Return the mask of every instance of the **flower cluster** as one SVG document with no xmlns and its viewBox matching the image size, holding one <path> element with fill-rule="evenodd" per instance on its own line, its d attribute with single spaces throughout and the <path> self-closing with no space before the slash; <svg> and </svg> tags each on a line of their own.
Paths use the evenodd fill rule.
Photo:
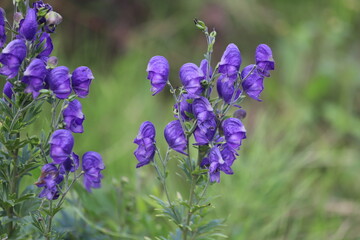
<svg viewBox="0 0 360 240">
<path fill-rule="evenodd" d="M 62 20 L 61 16 L 53 10 L 52 6 L 41 1 L 37 1 L 23 13 L 17 11 L 14 18 L 13 38 L 7 43 L 5 11 L 0 8 L 0 48 L 3 48 L 0 54 L 0 74 L 7 77 L 7 81 L 4 86 L 3 93 L 5 97 L 11 100 L 17 93 L 23 92 L 29 94 L 36 101 L 42 93 L 49 102 L 56 103 L 63 102 L 59 115 L 59 123 L 52 126 L 53 132 L 48 143 L 50 145 L 49 154 L 54 161 L 43 166 L 41 175 L 36 185 L 43 188 L 39 196 L 51 200 L 59 198 L 59 190 L 65 175 L 76 171 L 80 165 L 79 156 L 73 152 L 74 140 L 72 133 L 82 133 L 85 118 L 80 101 L 74 98 L 84 98 L 88 96 L 91 82 L 94 78 L 91 70 L 85 66 L 80 66 L 72 72 L 65 66 L 57 66 L 57 58 L 51 55 L 53 48 L 51 35 Z M 93 152 L 86 152 L 82 158 L 82 168 L 85 188 L 89 191 L 93 188 L 99 188 L 103 177 L 100 172 L 105 168 L 100 154 Z"/>
<path fill-rule="evenodd" d="M 179 76 L 182 84 L 180 88 L 174 89 L 169 81 L 169 64 L 166 58 L 162 56 L 156 56 L 151 58 L 147 66 L 148 78 L 151 82 L 153 95 L 157 94 L 168 84 L 176 100 L 174 107 L 177 119 L 172 121 L 165 127 L 164 136 L 170 148 L 184 155 L 189 155 L 189 140 L 192 135 L 195 140 L 194 147 L 206 150 L 197 161 L 200 166 L 208 169 L 209 177 L 211 182 L 220 182 L 220 172 L 227 174 L 233 174 L 232 166 L 238 154 L 242 141 L 246 136 L 246 130 L 241 120 L 246 114 L 245 110 L 240 109 L 235 112 L 233 117 L 227 116 L 229 109 L 233 106 L 238 107 L 246 95 L 256 100 L 261 101 L 259 97 L 264 88 L 264 78 L 270 76 L 270 71 L 275 69 L 275 64 L 270 47 L 262 43 L 255 50 L 255 64 L 248 65 L 241 70 L 242 59 L 241 54 L 237 46 L 231 42 L 226 48 L 215 70 L 210 66 L 209 58 L 203 59 L 198 67 L 195 63 L 186 63 L 180 67 Z M 139 145 L 134 153 L 139 162 L 137 168 L 149 163 L 153 160 L 156 148 L 155 143 L 155 128 L 151 122 L 144 122 L 141 126 L 137 137 L 134 142 Z M 210 96 L 216 83 L 218 98 L 210 100 Z"/>
</svg>

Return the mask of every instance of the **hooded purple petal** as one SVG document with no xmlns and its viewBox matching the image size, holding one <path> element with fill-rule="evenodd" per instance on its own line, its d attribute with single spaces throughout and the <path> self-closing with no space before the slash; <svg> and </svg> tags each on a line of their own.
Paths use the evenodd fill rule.
<svg viewBox="0 0 360 240">
<path fill-rule="evenodd" d="M 243 80 L 242 85 L 244 91 L 252 98 L 258 101 L 262 101 L 259 97 L 264 88 L 263 84 L 264 78 L 264 77 L 260 75 L 256 69 L 254 69 L 255 65 L 249 65 L 242 70 L 241 76 Z"/>
<path fill-rule="evenodd" d="M 272 51 L 270 47 L 265 44 L 261 44 L 256 48 L 255 55 L 255 59 L 257 67 L 258 72 L 262 75 L 266 77 L 269 77 L 270 75 L 270 71 L 275 69 L 275 63 L 272 55 Z"/>
<path fill-rule="evenodd" d="M 193 112 L 192 111 L 192 101 L 199 96 L 192 94 L 182 94 L 180 98 L 180 112 L 181 116 L 184 121 L 188 121 L 192 119 Z M 178 109 L 178 104 L 175 104 L 173 108 Z"/>
<path fill-rule="evenodd" d="M 103 162 L 102 158 L 100 154 L 96 152 L 89 151 L 84 154 L 82 158 L 82 166 L 84 173 L 84 185 L 87 191 L 91 192 L 91 188 L 100 188 L 101 186 L 101 180 L 104 176 L 100 172 L 105 169 L 105 166 Z"/>
<path fill-rule="evenodd" d="M 155 154 L 156 147 L 155 146 L 155 134 L 156 134 L 154 125 L 151 122 L 147 121 L 141 124 L 137 137 L 134 139 L 134 143 L 138 145 L 138 147 L 134 152 L 135 157 L 136 157 L 139 162 L 136 167 L 138 168 L 145 165 L 149 164 L 153 159 Z"/>
<path fill-rule="evenodd" d="M 238 99 L 241 93 L 241 91 L 239 88 L 236 92 L 234 97 L 235 86 L 237 78 L 237 75 L 228 76 L 224 74 L 223 74 L 218 78 L 217 83 L 217 90 L 220 98 L 222 98 L 226 103 L 230 104 Z"/>
<path fill-rule="evenodd" d="M 208 157 L 208 162 L 210 163 L 209 170 L 210 181 L 213 182 L 220 182 L 220 171 L 222 171 L 226 174 L 233 174 L 231 167 L 232 164 L 235 159 L 235 155 L 233 151 L 230 149 L 226 148 L 226 145 L 220 152 L 220 149 L 216 146 L 210 150 Z"/>
<path fill-rule="evenodd" d="M 26 69 L 24 73 L 24 76 L 22 80 L 27 86 L 25 90 L 26 93 L 32 93 L 34 99 L 37 98 L 40 93 L 39 91 L 44 88 L 44 80 L 46 76 L 47 72 L 45 64 L 42 60 L 36 58 L 31 61 L 31 62 Z"/>
<path fill-rule="evenodd" d="M 26 48 L 25 41 L 20 39 L 16 39 L 8 43 L 8 44 L 3 50 L 0 56 L 0 63 L 4 65 L 0 68 L 0 74 L 7 76 L 8 76 L 8 79 L 13 78 L 18 74 L 18 71 L 20 66 L 26 55 Z"/>
<path fill-rule="evenodd" d="M 27 9 L 27 13 L 24 19 L 20 24 L 20 28 L 19 31 L 20 33 L 26 40 L 31 41 L 33 40 L 37 31 L 38 26 L 37 19 L 36 10 L 32 8 Z"/>
<path fill-rule="evenodd" d="M 221 60 L 219 64 L 219 73 L 226 74 L 227 76 L 231 76 L 235 75 L 239 72 L 240 66 L 242 61 L 241 54 L 238 48 L 235 44 L 231 43 L 227 47 L 225 51 L 222 56 Z"/>
<path fill-rule="evenodd" d="M 5 18 L 5 12 L 1 7 L 0 9 L 0 48 L 2 48 L 6 42 L 6 35 Z"/>
<path fill-rule="evenodd" d="M 147 80 L 148 79 L 149 79 L 152 87 L 151 90 L 154 93 L 151 95 L 155 95 L 161 91 L 162 91 L 166 84 L 169 78 L 169 64 L 166 58 L 162 56 L 154 56 L 149 60 L 146 71 L 148 72 Z"/>
<path fill-rule="evenodd" d="M 212 67 L 210 66 L 209 65 L 209 70 L 210 70 L 208 74 L 208 61 L 205 59 L 203 59 L 200 64 L 200 68 L 202 71 L 205 77 L 205 80 L 206 79 L 210 79 L 212 77 L 213 71 Z M 207 75 L 208 78 L 206 78 Z"/>
<path fill-rule="evenodd" d="M 234 149 L 238 149 L 241 146 L 242 140 L 246 138 L 246 130 L 244 126 L 240 120 L 236 118 L 229 118 L 225 120 L 224 120 L 222 124 L 222 128 L 224 133 L 225 139 L 228 145 Z"/>
<path fill-rule="evenodd" d="M 74 139 L 70 130 L 61 129 L 57 130 L 53 133 L 49 142 L 50 144 L 50 156 L 53 160 L 55 164 L 61 164 L 69 158 L 72 152 L 74 144 Z"/>
<path fill-rule="evenodd" d="M 79 160 L 79 156 L 73 152 L 60 166 L 60 173 L 65 174 L 67 172 L 72 172 L 76 171 L 79 167 L 80 162 Z"/>
<path fill-rule="evenodd" d="M 44 188 L 39 195 L 40 198 L 46 197 L 49 200 L 54 200 L 58 198 L 59 196 L 58 186 L 57 185 L 61 183 L 63 180 L 63 175 L 61 175 L 58 169 L 55 165 L 56 164 L 49 163 L 51 164 L 47 164 L 42 167 L 41 174 L 38 180 L 35 184 L 39 187 L 43 187 Z"/>
<path fill-rule="evenodd" d="M 89 94 L 89 90 L 91 82 L 94 78 L 94 77 L 91 70 L 87 67 L 86 66 L 82 66 L 75 69 L 72 75 L 72 87 L 74 90 L 74 91 L 79 97 L 84 98 Z"/>
<path fill-rule="evenodd" d="M 50 71 L 47 77 L 47 81 L 49 84 L 50 89 L 54 92 L 57 98 L 62 99 L 66 99 L 70 94 L 72 90 L 70 84 L 70 79 L 71 75 L 68 68 L 64 66 L 60 66 L 55 68 Z"/>
<path fill-rule="evenodd" d="M 83 125 L 82 125 L 85 118 L 85 117 L 82 111 L 82 106 L 79 100 L 76 99 L 71 102 L 69 102 L 68 107 L 64 109 L 63 114 L 64 121 L 66 129 L 70 130 L 75 133 L 82 133 L 83 131 Z"/>
<path fill-rule="evenodd" d="M 53 50 L 53 45 L 52 40 L 50 36 L 50 34 L 43 32 L 40 37 L 39 39 L 39 43 L 37 46 L 38 49 L 41 45 L 42 46 L 42 50 L 36 57 L 41 59 L 46 62 Z"/>
<path fill-rule="evenodd" d="M 201 81 L 205 79 L 205 77 L 204 73 L 201 68 L 200 68 L 196 65 L 193 63 L 185 63 L 180 69 L 180 73 L 179 73 L 181 81 L 184 86 L 184 87 L 189 94 L 191 94 L 200 95 L 203 91 L 204 90 L 201 84 Z"/>
<path fill-rule="evenodd" d="M 8 81 L 4 84 L 3 93 L 10 99 L 11 99 L 13 94 L 13 85 L 9 82 Z"/>
<path fill-rule="evenodd" d="M 186 151 L 187 147 L 187 141 L 183 130 L 181 124 L 179 120 L 174 120 L 167 124 L 164 131 L 164 135 L 169 147 L 180 153 L 187 155 L 185 151 Z"/>
</svg>

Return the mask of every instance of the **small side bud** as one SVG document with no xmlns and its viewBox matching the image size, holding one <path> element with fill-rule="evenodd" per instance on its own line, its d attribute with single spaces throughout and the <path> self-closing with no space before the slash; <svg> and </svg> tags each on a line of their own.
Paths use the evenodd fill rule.
<svg viewBox="0 0 360 240">
<path fill-rule="evenodd" d="M 55 25 L 55 26 L 60 24 L 62 21 L 62 16 L 58 13 L 54 11 L 51 11 L 47 13 L 45 17 L 46 19 L 46 25 L 49 26 Z"/>
<path fill-rule="evenodd" d="M 206 26 L 204 22 L 199 20 L 195 18 L 194 21 L 195 24 L 197 28 L 203 31 L 206 30 L 207 27 Z"/>
<path fill-rule="evenodd" d="M 57 57 L 53 56 L 52 56 L 48 58 L 47 63 L 47 67 L 51 69 L 55 68 L 56 66 L 57 68 L 58 61 Z"/>
<path fill-rule="evenodd" d="M 234 117 L 239 119 L 241 120 L 245 118 L 247 113 L 246 112 L 246 111 L 242 109 L 239 109 L 235 111 L 233 115 Z"/>
</svg>

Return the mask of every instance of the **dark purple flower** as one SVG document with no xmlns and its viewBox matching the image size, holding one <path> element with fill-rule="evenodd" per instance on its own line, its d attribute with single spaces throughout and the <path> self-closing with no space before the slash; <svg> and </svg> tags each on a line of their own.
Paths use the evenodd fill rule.
<svg viewBox="0 0 360 240">
<path fill-rule="evenodd" d="M 221 151 L 219 149 L 217 146 L 213 147 L 210 151 L 208 157 L 209 158 L 204 160 L 209 164 L 209 170 L 210 182 L 220 182 L 220 171 L 222 171 L 226 174 L 230 174 L 229 175 L 233 174 L 233 169 L 232 171 L 231 166 L 236 158 L 236 157 L 233 150 L 225 145 Z M 208 165 L 205 163 L 201 164 L 204 165 Z"/>
<path fill-rule="evenodd" d="M 83 132 L 83 128 L 82 124 L 85 118 L 85 117 L 82 111 L 82 106 L 79 100 L 75 99 L 68 104 L 67 108 L 64 109 L 63 114 L 64 121 L 66 129 L 70 130 L 75 133 L 81 133 Z"/>
<path fill-rule="evenodd" d="M 27 13 L 23 21 L 21 21 L 20 26 L 19 32 L 26 40 L 31 41 L 33 40 L 37 31 L 38 26 L 37 19 L 36 10 L 32 8 L 27 9 Z"/>
<path fill-rule="evenodd" d="M 20 39 L 16 39 L 8 43 L 8 44 L 3 50 L 0 56 L 0 63 L 4 65 L 0 68 L 0 74 L 7 76 L 8 76 L 8 79 L 15 77 L 18 73 L 19 68 L 26 55 L 26 48 L 25 41 Z"/>
<path fill-rule="evenodd" d="M 227 47 L 225 51 L 222 56 L 221 60 L 219 64 L 219 73 L 226 74 L 227 76 L 231 76 L 235 75 L 239 72 L 240 66 L 242 61 L 241 54 L 238 48 L 235 44 L 231 43 Z"/>
<path fill-rule="evenodd" d="M 43 3 L 43 1 L 37 1 L 33 3 L 33 8 L 36 9 L 37 15 L 38 15 L 37 22 L 38 20 L 38 24 L 42 24 L 46 23 L 45 15 L 50 11 L 52 11 L 52 6 L 48 4 Z"/>
<path fill-rule="evenodd" d="M 180 114 L 182 118 L 184 121 L 188 121 L 192 119 L 193 118 L 192 105 L 193 100 L 198 97 L 199 96 L 197 96 L 193 94 L 182 94 L 180 98 Z M 178 104 L 176 104 L 174 105 L 175 109 L 178 109 Z"/>
<path fill-rule="evenodd" d="M 241 93 L 241 89 L 237 89 L 235 94 L 234 94 L 237 77 L 237 75 L 228 76 L 224 74 L 223 74 L 218 78 L 217 83 L 217 90 L 220 98 L 222 98 L 226 103 L 230 104 L 238 99 Z"/>
<path fill-rule="evenodd" d="M 91 192 L 91 188 L 100 188 L 101 186 L 101 180 L 104 176 L 100 172 L 105 169 L 104 163 L 103 163 L 101 155 L 97 152 L 89 151 L 84 154 L 82 158 L 82 166 L 84 173 L 84 184 L 87 191 Z"/>
<path fill-rule="evenodd" d="M 67 160 L 70 156 L 71 155 L 74 144 L 74 139 L 70 130 L 61 129 L 57 130 L 53 133 L 49 142 L 50 144 L 50 156 L 53 160 L 55 164 L 61 164 Z"/>
<path fill-rule="evenodd" d="M 53 45 L 52 40 L 50 36 L 50 34 L 43 32 L 40 37 L 39 39 L 39 43 L 37 46 L 38 49 L 41 45 L 42 46 L 42 50 L 36 57 L 41 59 L 45 61 L 48 59 L 53 50 Z"/>
<path fill-rule="evenodd" d="M 222 128 L 224 133 L 225 139 L 228 145 L 234 149 L 238 149 L 241 146 L 242 140 L 246 138 L 246 130 L 244 126 L 240 120 L 236 118 L 229 118 L 225 120 L 224 120 L 222 124 Z"/>
<path fill-rule="evenodd" d="M 136 167 L 138 168 L 148 164 L 153 160 L 155 153 L 156 148 L 155 145 L 155 134 L 156 134 L 154 125 L 151 122 L 147 121 L 141 124 L 137 137 L 134 139 L 134 143 L 138 145 L 138 147 L 134 152 L 135 157 L 136 157 L 139 162 Z"/>
<path fill-rule="evenodd" d="M 255 65 L 253 64 L 244 68 L 242 72 L 241 71 L 241 76 L 243 80 L 242 85 L 244 91 L 252 98 L 258 101 L 262 101 L 259 99 L 259 97 L 264 88 L 263 84 L 264 78 L 264 77 L 259 74 L 257 70 L 256 72 Z"/>
<path fill-rule="evenodd" d="M 76 68 L 73 73 L 72 76 L 72 86 L 74 90 L 75 93 L 81 98 L 85 98 L 89 93 L 89 89 L 91 82 L 94 78 L 94 77 L 91 70 L 87 67 L 85 66 L 81 66 L 77 68 Z"/>
<path fill-rule="evenodd" d="M 196 65 L 193 63 L 185 63 L 180 69 L 179 75 L 182 83 L 187 92 L 190 94 L 200 95 L 203 91 L 204 90 L 201 84 L 201 81 L 205 79 L 205 77 L 204 73 L 201 68 L 200 68 Z"/>
<path fill-rule="evenodd" d="M 58 169 L 55 165 L 56 164 L 49 163 L 51 164 L 47 164 L 42 167 L 41 174 L 38 180 L 35 184 L 39 187 L 44 187 L 44 188 L 39 195 L 40 198 L 46 197 L 49 200 L 54 200 L 58 198 L 59 196 L 58 184 L 60 184 L 63 180 L 63 175 L 61 175 Z"/>
<path fill-rule="evenodd" d="M 213 111 L 213 109 L 210 103 L 207 98 L 203 97 L 198 97 L 193 101 L 192 106 L 192 111 L 194 115 L 197 120 L 197 128 L 195 129 L 194 136 L 196 141 L 198 145 L 202 145 L 207 144 L 212 140 L 216 132 L 216 117 Z"/>
<path fill-rule="evenodd" d="M 270 75 L 270 71 L 275 69 L 275 63 L 272 55 L 272 51 L 270 47 L 265 44 L 260 44 L 256 49 L 255 54 L 255 58 L 258 72 L 262 75 L 266 77 L 269 77 Z"/>
<path fill-rule="evenodd" d="M 71 75 L 68 68 L 64 66 L 60 66 L 55 68 L 50 71 L 47 77 L 47 80 L 49 84 L 50 89 L 54 92 L 57 98 L 62 99 L 66 99 L 70 94 L 72 90 L 70 84 L 70 77 Z"/>
<path fill-rule="evenodd" d="M 4 94 L 10 99 L 12 98 L 13 92 L 13 85 L 9 82 L 7 81 L 4 86 L 3 91 Z"/>
<path fill-rule="evenodd" d="M 183 130 L 181 124 L 179 120 L 174 120 L 167 124 L 164 131 L 164 135 L 169 147 L 180 153 L 187 155 L 186 151 L 187 147 L 187 141 Z"/>
<path fill-rule="evenodd" d="M 42 60 L 35 58 L 30 62 L 24 73 L 24 76 L 22 80 L 27 86 L 25 90 L 26 93 L 32 93 L 34 99 L 37 98 L 40 93 L 39 91 L 44 88 L 44 80 L 46 76 L 47 72 L 45 64 Z"/>
<path fill-rule="evenodd" d="M 73 152 L 60 166 L 60 173 L 65 174 L 67 172 L 73 172 L 77 170 L 79 166 L 79 156 Z"/>
<path fill-rule="evenodd" d="M 5 12 L 1 7 L 0 10 L 0 47 L 1 49 L 4 45 L 6 41 L 6 35 L 5 18 Z"/>
<path fill-rule="evenodd" d="M 166 84 L 168 80 L 169 76 L 169 64 L 166 58 L 162 56 L 154 56 L 149 60 L 146 71 L 148 72 L 147 80 L 148 79 L 149 79 L 151 83 L 151 91 L 153 92 L 153 96 L 162 91 Z"/>
</svg>

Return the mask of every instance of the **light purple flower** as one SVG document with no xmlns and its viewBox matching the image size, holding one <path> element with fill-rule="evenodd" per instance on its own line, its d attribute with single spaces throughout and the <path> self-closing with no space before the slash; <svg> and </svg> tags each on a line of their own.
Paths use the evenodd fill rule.
<svg viewBox="0 0 360 240">
<path fill-rule="evenodd" d="M 29 8 L 25 17 L 21 22 L 19 32 L 26 40 L 31 41 L 33 40 L 37 31 L 38 25 L 37 21 L 37 17 L 36 10 L 32 8 Z"/>
<path fill-rule="evenodd" d="M 75 99 L 68 104 L 67 108 L 64 109 L 63 114 L 64 121 L 66 129 L 70 130 L 75 133 L 82 133 L 83 131 L 83 125 L 82 125 L 85 118 L 85 117 L 82 111 L 82 106 L 79 100 Z"/>
<path fill-rule="evenodd" d="M 8 81 L 6 81 L 5 85 L 4 83 L 3 93 L 10 99 L 12 99 L 12 96 L 14 92 L 13 91 L 13 85 Z"/>
<path fill-rule="evenodd" d="M 208 144 L 213 138 L 216 132 L 216 117 L 213 111 L 213 109 L 210 103 L 207 98 L 203 97 L 198 97 L 193 101 L 192 106 L 192 111 L 194 115 L 197 120 L 197 128 L 195 129 L 194 136 L 197 143 L 195 144 L 201 145 Z"/>
<path fill-rule="evenodd" d="M 224 74 L 223 74 L 218 78 L 217 83 L 217 89 L 219 97 L 223 99 L 226 103 L 230 104 L 238 99 L 241 93 L 241 90 L 239 89 L 236 90 L 235 97 L 234 94 L 237 77 L 237 75 L 228 76 Z"/>
<path fill-rule="evenodd" d="M 241 146 L 242 140 L 246 138 L 246 130 L 244 126 L 240 120 L 236 118 L 229 118 L 225 120 L 224 120 L 222 124 L 222 128 L 224 133 L 225 139 L 228 145 L 229 146 L 234 149 L 238 149 Z"/>
<path fill-rule="evenodd" d="M 183 130 L 181 124 L 179 120 L 174 120 L 167 124 L 164 131 L 164 135 L 169 147 L 180 153 L 187 155 L 186 151 L 187 147 L 187 141 Z"/>
<path fill-rule="evenodd" d="M 72 172 L 76 171 L 79 167 L 79 156 L 73 152 L 60 166 L 60 173 L 65 174 L 67 172 Z"/>
<path fill-rule="evenodd" d="M 38 180 L 35 184 L 38 187 L 44 187 L 44 188 L 39 195 L 40 198 L 46 197 L 49 200 L 54 200 L 58 198 L 59 196 L 58 184 L 60 184 L 63 180 L 63 175 L 61 175 L 58 169 L 54 164 L 50 163 L 51 164 L 47 164 L 42 167 L 41 174 Z"/>
<path fill-rule="evenodd" d="M 79 66 L 81 67 L 76 68 L 72 74 L 72 87 L 74 91 L 80 98 L 84 98 L 89 94 L 89 90 L 91 82 L 94 78 L 92 72 L 88 67 L 84 66 Z"/>
<path fill-rule="evenodd" d="M 26 93 L 32 93 L 34 99 L 38 97 L 40 93 L 39 91 L 44 88 L 44 80 L 46 76 L 47 72 L 45 64 L 42 60 L 35 58 L 30 62 L 24 73 L 24 76 L 22 80 L 27 86 L 25 90 Z"/>
<path fill-rule="evenodd" d="M 39 44 L 35 47 L 40 48 L 38 47 L 42 46 L 42 50 L 36 57 L 41 59 L 46 62 L 52 52 L 53 50 L 53 45 L 52 40 L 50 36 L 50 34 L 43 32 L 40 37 L 39 40 Z"/>
<path fill-rule="evenodd" d="M 70 84 L 70 77 L 71 75 L 68 68 L 64 66 L 60 66 L 55 68 L 50 71 L 47 77 L 47 81 L 51 90 L 55 93 L 56 97 L 60 99 L 66 99 L 70 94 L 72 90 Z"/>
<path fill-rule="evenodd" d="M 26 55 L 26 48 L 25 41 L 20 39 L 16 39 L 12 41 L 11 41 L 3 50 L 0 56 L 0 63 L 4 65 L 0 68 L 0 74 L 7 76 L 8 76 L 8 79 L 14 78 L 18 73 L 19 68 Z"/>
<path fill-rule="evenodd" d="M 259 97 L 264 88 L 263 84 L 264 78 L 264 77 L 260 75 L 256 69 L 254 64 L 253 64 L 244 68 L 241 74 L 242 79 L 244 79 L 242 83 L 243 90 L 252 98 L 258 101 L 262 101 L 259 99 Z"/>
<path fill-rule="evenodd" d="M 231 43 L 227 47 L 225 51 L 222 56 L 221 60 L 219 64 L 219 73 L 226 74 L 227 76 L 231 76 L 235 75 L 239 72 L 240 66 L 242 61 L 241 54 L 238 48 L 235 44 Z"/>
<path fill-rule="evenodd" d="M 61 129 L 57 130 L 53 133 L 49 142 L 50 144 L 50 156 L 53 160 L 55 164 L 61 164 L 67 160 L 70 156 L 72 152 L 74 144 L 74 139 L 70 130 Z"/>
<path fill-rule="evenodd" d="M 153 96 L 162 91 L 166 84 L 168 80 L 169 76 L 169 64 L 166 58 L 162 56 L 154 56 L 149 60 L 146 71 L 148 72 L 147 80 L 148 79 L 149 79 L 152 87 L 151 88 L 152 93 L 153 91 Z"/>
<path fill-rule="evenodd" d="M 266 77 L 269 77 L 270 75 L 270 71 L 275 69 L 275 63 L 272 55 L 272 51 L 270 47 L 265 44 L 260 44 L 256 49 L 255 53 L 255 57 L 258 73 Z"/>
<path fill-rule="evenodd" d="M 187 92 L 190 94 L 200 95 L 203 91 L 204 90 L 201 84 L 201 81 L 205 79 L 205 77 L 204 73 L 201 68 L 200 68 L 196 65 L 193 63 L 185 63 L 180 69 L 179 75 L 182 83 Z"/>
<path fill-rule="evenodd" d="M 0 9 L 0 48 L 2 48 L 6 42 L 6 35 L 5 18 L 5 12 L 1 7 Z"/>
<path fill-rule="evenodd" d="M 155 153 L 156 148 L 155 145 L 155 134 L 156 134 L 154 125 L 150 122 L 146 121 L 141 124 L 137 137 L 134 139 L 134 143 L 138 145 L 138 147 L 134 152 L 135 157 L 136 157 L 139 162 L 136 167 L 138 168 L 148 164 L 152 161 L 153 161 Z"/>
<path fill-rule="evenodd" d="M 100 188 L 101 186 L 101 180 L 104 176 L 100 172 L 105 169 L 104 163 L 103 163 L 101 155 L 97 152 L 89 151 L 84 154 L 82 158 L 82 166 L 84 173 L 84 185 L 87 191 L 91 193 L 91 188 Z"/>
</svg>

